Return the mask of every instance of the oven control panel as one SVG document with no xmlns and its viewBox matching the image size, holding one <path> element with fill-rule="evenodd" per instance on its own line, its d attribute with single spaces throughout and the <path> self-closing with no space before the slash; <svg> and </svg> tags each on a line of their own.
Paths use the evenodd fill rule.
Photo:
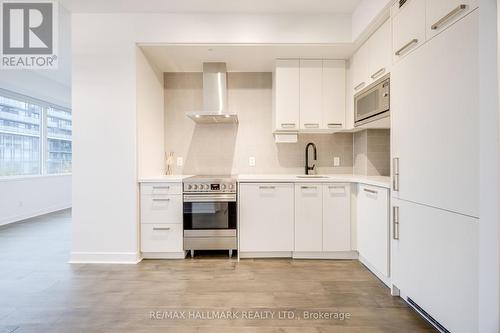
<svg viewBox="0 0 500 333">
<path fill-rule="evenodd" d="M 236 193 L 236 182 L 186 182 L 183 184 L 184 192 L 195 193 L 199 192 L 204 193 Z"/>
</svg>

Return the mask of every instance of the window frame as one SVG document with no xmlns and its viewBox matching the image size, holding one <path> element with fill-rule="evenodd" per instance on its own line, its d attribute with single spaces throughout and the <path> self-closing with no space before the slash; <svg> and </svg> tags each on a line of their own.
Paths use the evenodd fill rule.
<svg viewBox="0 0 500 333">
<path fill-rule="evenodd" d="M 38 173 L 25 175 L 20 175 L 0 176 L 0 180 L 19 179 L 43 177 L 52 177 L 72 175 L 72 172 L 63 173 L 47 173 L 47 167 L 49 154 L 48 147 L 48 109 L 55 109 L 71 113 L 71 127 L 73 124 L 73 116 L 72 109 L 53 103 L 15 92 L 1 88 L 0 89 L 0 96 L 17 100 L 23 102 L 34 104 L 41 107 L 40 122 L 40 140 L 39 144 L 40 154 Z M 71 160 L 73 160 L 73 127 L 71 130 L 71 139 L 67 140 L 71 142 L 72 146 L 71 156 Z M 71 171 L 73 166 L 71 163 Z"/>
</svg>

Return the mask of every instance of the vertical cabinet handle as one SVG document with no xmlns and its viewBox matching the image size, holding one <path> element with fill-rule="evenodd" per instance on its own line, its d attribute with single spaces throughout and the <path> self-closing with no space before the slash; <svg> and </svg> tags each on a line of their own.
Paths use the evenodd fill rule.
<svg viewBox="0 0 500 333">
<path fill-rule="evenodd" d="M 399 240 L 399 207 L 397 206 L 393 206 L 393 239 L 395 240 Z"/>
<path fill-rule="evenodd" d="M 463 4 L 461 4 L 455 8 L 439 20 L 431 26 L 432 31 L 433 30 L 436 30 L 440 28 L 442 24 L 447 22 L 448 21 L 452 18 L 459 13 L 463 11 L 467 8 L 467 5 Z"/>
<path fill-rule="evenodd" d="M 397 158 L 393 158 L 393 190 L 395 191 L 399 191 L 399 158 L 395 157 Z"/>
</svg>

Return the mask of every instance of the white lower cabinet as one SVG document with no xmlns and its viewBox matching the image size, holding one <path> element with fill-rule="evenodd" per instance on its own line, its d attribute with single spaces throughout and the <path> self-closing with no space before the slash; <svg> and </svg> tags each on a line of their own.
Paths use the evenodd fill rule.
<svg viewBox="0 0 500 333">
<path fill-rule="evenodd" d="M 175 183 L 142 183 L 140 189 L 141 189 L 140 204 L 140 248 L 144 258 L 184 258 L 183 243 L 183 219 L 182 194 L 182 183 L 179 182 Z"/>
<path fill-rule="evenodd" d="M 351 239 L 350 202 L 351 184 L 327 184 L 323 186 L 323 228 L 322 232 L 323 246 L 323 251 L 333 252 L 338 251 L 351 251 Z"/>
<path fill-rule="evenodd" d="M 142 224 L 141 226 L 141 252 L 148 252 L 158 253 L 165 252 L 177 252 L 182 251 L 183 245 L 183 224 Z"/>
<path fill-rule="evenodd" d="M 383 280 L 389 276 L 389 235 L 390 231 L 389 216 L 389 194 L 387 189 L 363 184 L 359 184 L 356 203 L 357 221 L 357 244 L 360 260 L 366 264 L 371 270 Z"/>
<path fill-rule="evenodd" d="M 290 183 L 279 183 L 275 184 L 267 183 L 258 184 L 254 183 L 241 183 L 239 187 L 239 249 L 241 253 L 246 252 L 255 252 L 266 253 L 275 252 L 293 252 L 294 242 L 294 185 Z"/>
<path fill-rule="evenodd" d="M 323 192 L 321 184 L 295 184 L 295 243 L 294 250 L 298 252 L 319 252 L 323 250 L 323 241 L 322 237 L 323 231 L 323 205 L 322 198 Z"/>
<path fill-rule="evenodd" d="M 332 252 L 343 252 L 350 251 L 350 184 L 344 184 L 335 183 L 331 184 L 295 184 L 295 252 L 323 253 Z"/>
<path fill-rule="evenodd" d="M 478 296 L 478 237 L 479 219 L 394 198 L 392 202 L 393 207 L 397 207 L 395 233 L 392 242 L 392 265 L 391 270 L 392 284 L 399 288 L 402 297 L 411 299 L 449 331 L 459 333 L 478 332 L 478 316 L 477 312 Z"/>
</svg>

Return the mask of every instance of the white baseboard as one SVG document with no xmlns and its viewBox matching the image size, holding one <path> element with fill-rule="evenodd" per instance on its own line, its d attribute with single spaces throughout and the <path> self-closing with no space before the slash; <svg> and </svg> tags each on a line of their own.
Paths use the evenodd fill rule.
<svg viewBox="0 0 500 333">
<path fill-rule="evenodd" d="M 358 255 L 356 251 L 339 251 L 335 252 L 293 252 L 293 259 L 329 259 L 346 260 L 350 260 L 357 259 Z"/>
<path fill-rule="evenodd" d="M 143 252 L 142 254 L 142 258 L 145 259 L 185 259 L 186 253 L 184 252 L 159 253 L 153 252 Z"/>
<path fill-rule="evenodd" d="M 72 203 L 68 203 L 66 204 L 53 206 L 46 208 L 29 212 L 22 214 L 11 216 L 5 217 L 7 218 L 0 219 L 0 226 L 9 224 L 21 221 L 27 219 L 43 215 L 62 210 L 68 209 L 72 207 Z"/>
<path fill-rule="evenodd" d="M 369 270 L 388 287 L 391 288 L 392 286 L 390 277 L 387 277 L 387 276 L 376 269 L 364 258 L 361 256 L 358 257 L 359 261 Z"/>
<path fill-rule="evenodd" d="M 275 252 L 271 251 L 272 252 L 238 252 L 239 258 L 292 258 L 292 252 L 290 251 L 279 251 Z"/>
<path fill-rule="evenodd" d="M 72 252 L 71 254 L 69 263 L 72 264 L 136 264 L 142 260 L 138 252 Z"/>
</svg>

